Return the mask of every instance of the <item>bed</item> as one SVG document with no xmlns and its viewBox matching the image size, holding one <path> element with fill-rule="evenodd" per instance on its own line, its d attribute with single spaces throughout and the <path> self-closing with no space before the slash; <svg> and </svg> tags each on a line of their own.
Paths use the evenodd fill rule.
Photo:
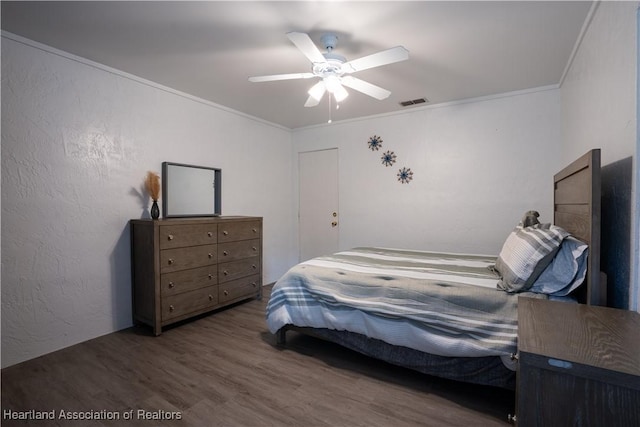
<svg viewBox="0 0 640 427">
<path fill-rule="evenodd" d="M 372 357 L 428 374 L 459 381 L 514 389 L 517 347 L 517 298 L 551 298 L 586 304 L 605 305 L 606 288 L 599 271 L 600 247 L 600 149 L 593 149 L 554 175 L 554 224 L 538 223 L 537 212 L 528 210 L 507 238 L 498 256 L 444 253 L 373 247 L 356 248 L 308 260 L 293 267 L 274 284 L 267 307 L 266 319 L 270 331 L 276 334 L 278 345 L 286 345 L 286 331 L 293 330 L 330 341 Z"/>
</svg>

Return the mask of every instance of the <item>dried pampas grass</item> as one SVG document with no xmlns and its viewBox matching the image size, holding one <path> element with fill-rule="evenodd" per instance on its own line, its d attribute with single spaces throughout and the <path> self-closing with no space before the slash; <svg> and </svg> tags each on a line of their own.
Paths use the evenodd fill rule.
<svg viewBox="0 0 640 427">
<path fill-rule="evenodd" d="M 152 200 L 156 201 L 159 199 L 160 191 L 160 178 L 158 174 L 152 171 L 148 171 L 145 181 L 145 189 L 149 194 Z"/>
</svg>

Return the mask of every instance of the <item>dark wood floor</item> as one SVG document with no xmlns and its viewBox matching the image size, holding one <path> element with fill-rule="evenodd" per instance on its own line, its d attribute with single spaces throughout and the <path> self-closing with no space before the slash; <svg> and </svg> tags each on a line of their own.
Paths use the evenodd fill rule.
<svg viewBox="0 0 640 427">
<path fill-rule="evenodd" d="M 463 384 L 434 378 L 368 358 L 333 344 L 289 332 L 286 348 L 279 348 L 266 327 L 264 314 L 269 288 L 262 301 L 253 300 L 166 330 L 160 337 L 153 337 L 147 328 L 131 328 L 76 345 L 2 370 L 2 426 L 206 426 L 498 426 L 507 424 L 507 413 L 513 413 L 515 395 L 507 390 Z M 54 420 L 8 420 L 9 411 L 35 411 L 39 414 L 54 412 Z M 60 418 L 60 410 L 71 416 L 106 415 L 118 416 L 121 420 L 66 420 Z M 140 416 L 169 418 L 180 416 L 179 420 L 150 420 Z M 132 420 L 123 420 L 133 409 Z"/>
</svg>

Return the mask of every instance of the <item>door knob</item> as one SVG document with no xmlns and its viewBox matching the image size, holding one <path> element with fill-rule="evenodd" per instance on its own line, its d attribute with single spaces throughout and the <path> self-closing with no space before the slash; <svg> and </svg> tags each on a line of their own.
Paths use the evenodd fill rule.
<svg viewBox="0 0 640 427">
<path fill-rule="evenodd" d="M 337 217 L 337 212 L 333 212 L 332 215 L 333 217 Z"/>
<path fill-rule="evenodd" d="M 335 221 L 334 220 L 331 224 L 332 227 L 336 227 L 338 223 Z"/>
</svg>

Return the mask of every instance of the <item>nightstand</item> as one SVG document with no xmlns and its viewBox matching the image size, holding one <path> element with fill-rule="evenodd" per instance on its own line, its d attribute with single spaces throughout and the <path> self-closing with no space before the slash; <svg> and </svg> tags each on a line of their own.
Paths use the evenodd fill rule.
<svg viewBox="0 0 640 427">
<path fill-rule="evenodd" d="M 518 336 L 519 358 L 517 381 L 517 423 L 518 427 L 535 426 L 640 426 L 640 314 L 632 311 L 570 303 L 520 297 L 518 301 Z"/>
</svg>

